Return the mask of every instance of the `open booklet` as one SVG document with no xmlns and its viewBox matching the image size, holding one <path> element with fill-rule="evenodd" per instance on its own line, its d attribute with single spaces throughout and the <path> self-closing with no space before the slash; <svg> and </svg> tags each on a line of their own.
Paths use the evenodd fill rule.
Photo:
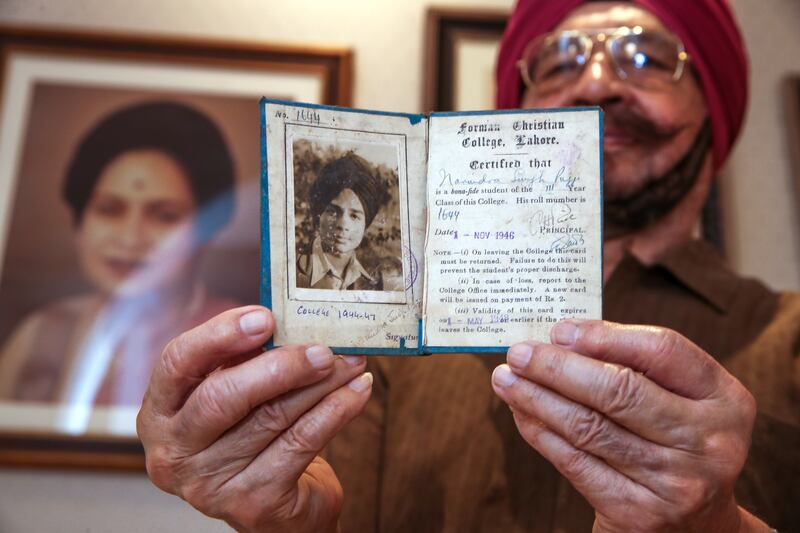
<svg viewBox="0 0 800 533">
<path fill-rule="evenodd" d="M 565 317 L 600 318 L 602 302 L 602 114 L 599 108 L 491 111 L 418 115 L 361 110 L 261 99 L 262 178 L 261 183 L 262 218 L 261 303 L 274 310 L 276 329 L 271 345 L 322 343 L 341 353 L 394 354 L 427 354 L 441 352 L 501 352 L 516 341 L 547 339 L 552 324 Z"/>
</svg>

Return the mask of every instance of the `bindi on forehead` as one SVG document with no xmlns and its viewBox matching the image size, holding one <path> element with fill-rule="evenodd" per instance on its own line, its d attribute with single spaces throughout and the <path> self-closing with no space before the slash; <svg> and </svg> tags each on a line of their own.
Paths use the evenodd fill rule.
<svg viewBox="0 0 800 533">
<path fill-rule="evenodd" d="M 138 199 L 166 199 L 188 205 L 194 205 L 194 199 L 188 178 L 180 166 L 170 157 L 162 153 L 152 150 L 143 150 L 124 153 L 115 159 L 103 170 L 96 186 L 94 192 L 112 194 L 125 197 L 131 200 Z"/>
<path fill-rule="evenodd" d="M 165 173 L 160 171 L 161 169 L 149 167 L 140 163 L 132 163 L 134 164 L 121 165 L 113 169 L 105 175 L 99 186 L 102 189 L 110 189 L 140 193 L 147 193 L 163 189 L 170 182 L 170 177 Z"/>
</svg>

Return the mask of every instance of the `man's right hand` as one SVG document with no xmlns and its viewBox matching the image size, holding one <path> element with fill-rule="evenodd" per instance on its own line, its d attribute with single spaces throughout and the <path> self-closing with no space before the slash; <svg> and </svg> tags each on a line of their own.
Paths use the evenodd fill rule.
<svg viewBox="0 0 800 533">
<path fill-rule="evenodd" d="M 274 322 L 270 311 L 257 305 L 228 311 L 170 341 L 153 374 L 137 420 L 137 430 L 145 449 L 148 475 L 160 489 L 178 495 L 205 514 L 225 520 L 238 531 L 336 531 L 343 496 L 341 486 L 330 466 L 317 454 L 342 427 L 362 411 L 371 393 L 372 375 L 364 372 L 364 357 L 336 357 L 326 346 L 286 346 L 262 353 L 261 347 L 273 332 Z"/>
</svg>

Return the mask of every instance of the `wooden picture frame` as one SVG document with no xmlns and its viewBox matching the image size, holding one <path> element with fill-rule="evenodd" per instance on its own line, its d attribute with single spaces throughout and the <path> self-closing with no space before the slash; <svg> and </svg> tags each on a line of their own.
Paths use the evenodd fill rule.
<svg viewBox="0 0 800 533">
<path fill-rule="evenodd" d="M 424 111 L 466 111 L 465 107 L 491 109 L 495 107 L 493 96 L 486 91 L 480 91 L 476 98 L 459 98 L 466 90 L 464 79 L 474 80 L 474 73 L 459 72 L 465 68 L 478 69 L 477 77 L 485 82 L 481 85 L 493 89 L 494 57 L 490 50 L 499 45 L 509 13 L 503 10 L 450 8 L 433 7 L 428 10 L 426 20 L 424 91 L 423 96 Z M 463 104 L 459 106 L 459 100 L 465 100 Z"/>
<path fill-rule="evenodd" d="M 261 96 L 345 106 L 351 105 L 352 51 L 344 48 L 309 47 L 129 34 L 85 32 L 0 26 L 0 368 L 8 347 L 35 345 L 37 335 L 24 335 L 29 316 L 41 321 L 53 304 L 81 297 L 86 292 L 102 294 L 87 272 L 73 233 L 81 233 L 87 222 L 65 199 L 65 180 L 81 146 L 98 125 L 122 111 L 158 102 L 192 109 L 216 125 L 232 162 L 234 188 L 226 193 L 236 208 L 214 236 L 197 244 L 196 233 L 190 233 L 192 255 L 202 247 L 203 263 L 192 268 L 204 286 L 191 285 L 191 303 L 201 294 L 205 303 L 211 291 L 222 290 L 227 304 L 257 302 L 258 274 L 258 183 L 260 159 L 257 103 Z M 88 340 L 69 335 L 70 343 L 63 343 L 64 376 L 48 381 L 45 366 L 36 367 L 43 378 L 32 386 L 14 380 L 28 375 L 21 371 L 6 379 L 9 391 L 0 402 L 0 464 L 11 466 L 52 466 L 78 468 L 143 469 L 144 455 L 135 433 L 136 403 L 117 404 L 113 386 L 107 403 L 99 404 L 109 373 L 93 381 L 74 369 L 94 368 L 82 359 Z M 118 345 L 111 345 L 102 372 L 116 371 L 123 385 L 129 375 L 118 369 Z M 28 368 L 29 354 L 20 349 L 19 361 L 16 370 Z M 90 332 L 95 333 L 99 317 L 106 317 L 109 304 L 96 314 Z M 60 351 L 38 349 L 60 362 Z M 201 217 L 193 212 L 185 224 L 190 228 Z M 131 321 L 137 335 L 146 331 L 140 323 Z M 112 287 L 114 305 L 123 297 Z M 205 151 L 206 146 L 193 146 L 197 155 Z M 175 279 L 189 278 L 189 273 L 180 271 Z"/>
<path fill-rule="evenodd" d="M 800 75 L 795 75 L 785 79 L 783 88 L 787 120 L 788 140 L 788 147 L 791 163 L 791 168 L 794 178 L 794 184 L 798 208 L 800 209 Z"/>
</svg>

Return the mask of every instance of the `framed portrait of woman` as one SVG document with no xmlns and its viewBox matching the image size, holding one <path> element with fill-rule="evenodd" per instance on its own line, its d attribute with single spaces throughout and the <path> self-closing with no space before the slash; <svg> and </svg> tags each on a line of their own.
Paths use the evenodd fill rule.
<svg viewBox="0 0 800 533">
<path fill-rule="evenodd" d="M 280 47 L 253 43 L 210 42 L 126 35 L 85 34 L 0 27 L 2 90 L 0 104 L 0 463 L 142 468 L 143 456 L 135 434 L 135 418 L 153 368 L 169 339 L 228 308 L 258 301 L 259 271 L 258 180 L 259 176 L 258 101 L 261 96 L 348 106 L 351 57 L 349 50 Z"/>
</svg>

